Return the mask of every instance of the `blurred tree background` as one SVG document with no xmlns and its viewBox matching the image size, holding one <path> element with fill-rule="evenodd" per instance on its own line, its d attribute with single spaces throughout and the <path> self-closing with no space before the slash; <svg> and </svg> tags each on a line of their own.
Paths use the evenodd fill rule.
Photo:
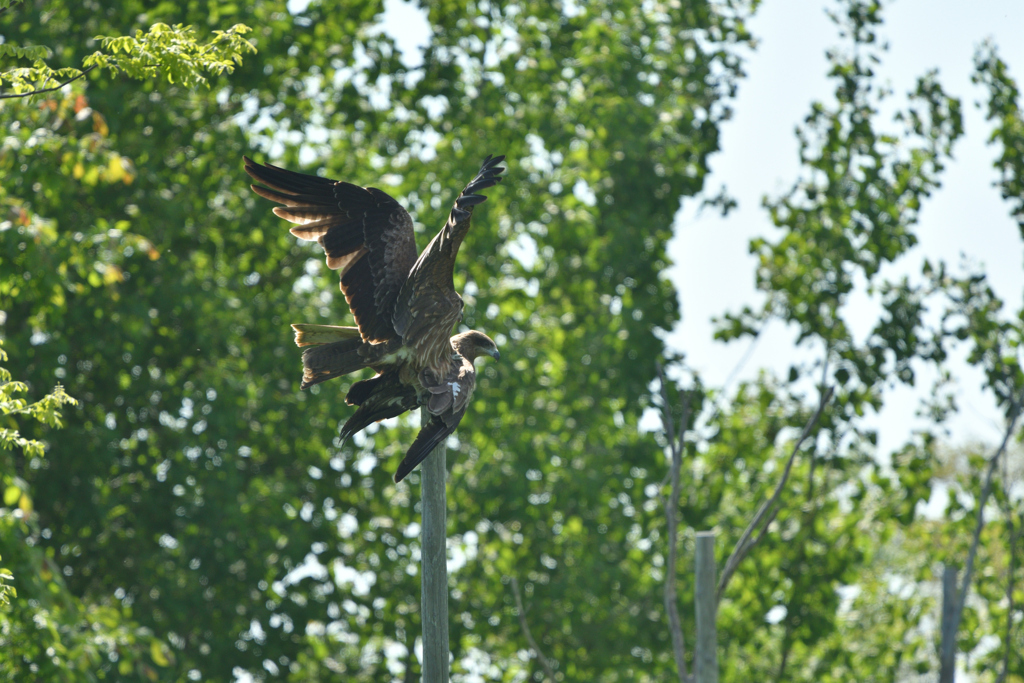
<svg viewBox="0 0 1024 683">
<path fill-rule="evenodd" d="M 804 177 L 766 205 L 777 231 L 752 245 L 767 305 L 722 316 L 722 339 L 754 336 L 770 318 L 788 321 L 807 350 L 807 363 L 732 390 L 708 386 L 661 342 L 680 314 L 664 251 L 681 201 L 702 201 L 710 156 L 743 73 L 740 57 L 757 0 L 430 3 L 431 38 L 418 66 L 407 66 L 379 22 L 382 2 L 314 2 L 297 12 L 281 1 L 0 2 L 0 64 L 4 95 L 58 84 L 95 64 L 96 69 L 57 91 L 0 101 L 0 329 L 13 379 L 26 383 L 28 400 L 16 404 L 5 389 L 3 427 L 45 444 L 3 440 L 0 540 L 0 680 L 418 680 L 418 475 L 393 485 L 393 466 L 415 432 L 416 417 L 341 447 L 336 437 L 349 378 L 299 392 L 300 365 L 288 322 L 345 322 L 347 309 L 315 248 L 296 240 L 249 189 L 242 154 L 387 190 L 407 203 L 423 247 L 486 153 L 509 155 L 507 179 L 478 210 L 455 275 L 466 302 L 465 322 L 497 339 L 503 361 L 484 366 L 472 408 L 449 446 L 453 681 L 561 680 L 565 681 L 663 681 L 678 678 L 660 590 L 676 575 L 686 641 L 693 643 L 692 547 L 694 530 L 716 528 L 722 561 L 776 481 L 792 444 L 827 385 L 837 393 L 795 466 L 777 518 L 730 583 L 719 610 L 722 680 L 932 680 L 937 670 L 938 580 L 943 562 L 965 564 L 992 445 L 955 449 L 942 442 L 942 422 L 953 406 L 938 385 L 928 408 L 935 424 L 896 453 L 879 453 L 865 417 L 881 408 L 883 388 L 933 365 L 943 373 L 952 348 L 965 345 L 1010 418 L 1020 408 L 1024 309 L 1007 314 L 982 274 L 929 263 L 919 279 L 889 282 L 879 272 L 913 246 L 917 209 L 935 189 L 962 128 L 960 104 L 926 73 L 894 122 L 881 119 L 873 71 L 883 13 L 876 2 L 844 0 L 834 7 L 847 42 L 831 55 L 834 100 L 814 105 L 800 132 Z M 1007 455 L 998 468 L 958 647 L 981 680 L 1024 681 L 1022 502 L 1020 461 Z M 666 440 L 637 428 L 646 408 L 657 406 L 657 360 L 662 359 L 693 407 L 684 459 L 680 565 L 665 567 Z M 1024 227 L 1024 131 L 1017 86 L 992 45 L 978 52 L 975 77 L 986 87 L 1002 193 Z M 859 280 L 885 301 L 867 341 L 854 340 L 842 306 Z M 923 516 L 922 505 L 937 487 L 952 492 L 942 518 Z M 57 429 L 58 384 L 76 401 Z"/>
</svg>

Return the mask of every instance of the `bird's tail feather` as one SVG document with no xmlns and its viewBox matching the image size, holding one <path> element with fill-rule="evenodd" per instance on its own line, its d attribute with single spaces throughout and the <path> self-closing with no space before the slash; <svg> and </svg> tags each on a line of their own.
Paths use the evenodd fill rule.
<svg viewBox="0 0 1024 683">
<path fill-rule="evenodd" d="M 314 324 L 292 324 L 291 326 L 295 332 L 295 344 L 300 347 L 326 344 L 337 341 L 351 339 L 360 337 L 359 329 L 354 327 Z"/>
<path fill-rule="evenodd" d="M 358 336 L 351 339 L 344 339 L 328 343 L 324 343 L 305 349 L 303 353 L 303 380 L 300 388 L 304 389 L 336 377 L 348 374 L 366 367 L 366 359 L 358 352 L 363 342 Z"/>
</svg>

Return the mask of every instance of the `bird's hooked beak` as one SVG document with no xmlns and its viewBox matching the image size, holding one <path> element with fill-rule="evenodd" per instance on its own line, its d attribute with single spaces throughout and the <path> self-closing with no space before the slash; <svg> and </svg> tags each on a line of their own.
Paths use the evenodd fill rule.
<svg viewBox="0 0 1024 683">
<path fill-rule="evenodd" d="M 486 349 L 486 353 L 496 360 L 500 360 L 500 353 L 496 347 L 492 349 Z"/>
</svg>

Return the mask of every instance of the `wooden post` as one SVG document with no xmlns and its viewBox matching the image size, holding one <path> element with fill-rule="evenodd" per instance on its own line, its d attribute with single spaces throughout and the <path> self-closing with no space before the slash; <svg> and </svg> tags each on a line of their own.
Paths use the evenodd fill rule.
<svg viewBox="0 0 1024 683">
<path fill-rule="evenodd" d="M 943 593 L 941 624 L 940 665 L 939 683 L 954 683 L 955 677 L 955 663 L 958 605 L 957 568 L 947 563 L 944 567 L 942 583 Z"/>
<path fill-rule="evenodd" d="M 697 632 L 695 650 L 695 665 L 696 683 L 718 683 L 716 614 L 717 610 L 717 588 L 714 549 L 715 534 L 712 530 L 696 533 L 695 574 L 695 607 Z"/>
<path fill-rule="evenodd" d="M 422 683 L 449 683 L 449 638 L 447 568 L 446 559 L 446 447 L 443 440 L 420 465 L 422 508 L 421 551 L 421 618 L 423 651 L 422 668 Z M 430 417 L 425 407 L 421 409 L 421 424 L 426 424 Z"/>
</svg>

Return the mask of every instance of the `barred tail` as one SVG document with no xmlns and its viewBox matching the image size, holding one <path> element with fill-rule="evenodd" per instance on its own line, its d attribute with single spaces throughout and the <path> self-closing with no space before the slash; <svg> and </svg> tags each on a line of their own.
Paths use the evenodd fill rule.
<svg viewBox="0 0 1024 683">
<path fill-rule="evenodd" d="M 362 339 L 358 337 L 313 346 L 304 350 L 302 358 L 303 362 L 303 380 L 300 388 L 304 389 L 336 377 L 348 374 L 368 366 L 366 360 L 359 352 L 363 344 Z"/>
</svg>

